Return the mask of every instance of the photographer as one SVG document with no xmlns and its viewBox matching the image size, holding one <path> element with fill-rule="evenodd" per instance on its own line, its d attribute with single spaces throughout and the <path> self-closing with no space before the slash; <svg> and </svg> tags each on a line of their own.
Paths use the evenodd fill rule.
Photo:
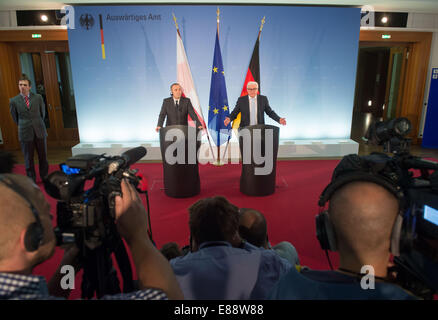
<svg viewBox="0 0 438 320">
<path fill-rule="evenodd" d="M 55 238 L 51 222 L 50 207 L 41 191 L 28 177 L 12 174 L 2 174 L 0 178 L 0 299 L 51 299 L 56 298 L 49 293 L 59 293 L 63 296 L 67 295 L 59 288 L 59 280 L 60 276 L 58 271 L 50 282 L 49 289 L 43 277 L 31 275 L 34 267 L 50 258 L 54 252 L 55 244 Z M 128 183 L 121 181 L 122 197 L 116 197 L 116 215 L 118 230 L 125 239 L 131 250 L 139 281 L 140 291 L 103 297 L 103 299 L 163 299 L 167 297 L 171 299 L 182 299 L 183 296 L 168 262 L 152 244 L 147 233 L 147 220 L 144 208 L 135 189 Z M 73 264 L 75 259 L 75 250 L 68 250 L 65 255 L 62 263 Z"/>
<path fill-rule="evenodd" d="M 256 247 L 242 240 L 238 232 L 239 224 L 238 208 L 223 197 L 217 196 L 199 200 L 189 208 L 190 217 L 189 222 L 191 245 L 190 252 L 184 256 L 172 259 L 170 262 L 186 299 L 242 300 L 247 299 L 264 299 L 271 288 L 292 266 L 287 260 L 283 259 L 272 250 L 267 250 Z"/>
<path fill-rule="evenodd" d="M 397 196 L 399 189 L 376 175 L 355 172 L 346 170 L 346 175 L 337 174 L 351 163 L 358 163 L 358 156 L 354 155 L 345 157 L 336 168 L 331 183 L 324 191 L 320 199 L 320 206 L 324 206 L 329 201 L 328 210 L 320 213 L 317 217 L 317 235 L 323 249 L 339 252 L 339 269 L 330 271 L 316 271 L 303 268 L 300 272 L 294 269 L 281 279 L 270 293 L 270 299 L 415 299 L 415 297 L 394 283 L 389 279 L 388 268 L 391 255 L 391 241 L 393 234 L 398 229 L 394 227 L 401 209 L 400 202 Z M 368 274 L 362 270 L 364 266 L 374 271 L 374 275 Z"/>
</svg>

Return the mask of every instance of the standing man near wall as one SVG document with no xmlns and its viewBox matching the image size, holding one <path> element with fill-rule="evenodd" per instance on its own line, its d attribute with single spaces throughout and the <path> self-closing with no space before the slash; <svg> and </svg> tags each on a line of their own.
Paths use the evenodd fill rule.
<svg viewBox="0 0 438 320">
<path fill-rule="evenodd" d="M 18 126 L 18 138 L 20 142 L 25 161 L 26 175 L 36 182 L 36 176 L 34 164 L 34 150 L 37 150 L 39 165 L 39 174 L 42 181 L 46 178 L 48 174 L 47 147 L 46 139 L 47 135 L 46 128 L 44 123 L 45 113 L 45 105 L 41 95 L 30 92 L 31 82 L 24 73 L 19 79 L 18 86 L 20 94 L 10 99 L 10 112 L 14 121 Z"/>
</svg>

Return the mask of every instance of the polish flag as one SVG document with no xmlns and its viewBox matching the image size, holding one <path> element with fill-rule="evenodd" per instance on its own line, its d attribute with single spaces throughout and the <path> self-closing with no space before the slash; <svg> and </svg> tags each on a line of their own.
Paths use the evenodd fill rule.
<svg viewBox="0 0 438 320">
<path fill-rule="evenodd" d="M 185 50 L 179 31 L 177 29 L 177 82 L 182 86 L 183 96 L 189 98 L 193 106 L 194 110 L 198 117 L 201 123 L 204 128 L 206 127 L 200 104 L 192 76 Z M 189 125 L 194 126 L 194 122 L 188 114 L 188 121 Z"/>
</svg>

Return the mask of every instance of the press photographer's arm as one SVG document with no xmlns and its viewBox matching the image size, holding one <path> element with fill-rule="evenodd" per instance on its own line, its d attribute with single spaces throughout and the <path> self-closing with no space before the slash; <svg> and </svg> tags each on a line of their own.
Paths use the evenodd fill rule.
<svg viewBox="0 0 438 320">
<path fill-rule="evenodd" d="M 150 240 L 147 230 L 148 227 L 147 214 L 139 196 L 135 188 L 123 179 L 121 185 L 122 193 L 122 197 L 116 196 L 116 221 L 119 233 L 126 241 L 130 248 L 138 277 L 140 289 L 147 288 L 157 288 L 163 290 L 167 295 L 169 299 L 182 299 L 184 298 L 170 265 L 166 259 L 154 246 Z"/>
<path fill-rule="evenodd" d="M 65 247 L 64 255 L 57 269 L 48 283 L 48 290 L 51 296 L 64 298 L 67 299 L 69 298 L 71 291 L 70 287 L 68 288 L 62 288 L 61 283 L 65 273 L 61 272 L 63 266 L 72 266 L 74 269 L 74 276 L 80 271 L 82 267 L 80 263 L 80 252 L 76 245 L 72 244 Z"/>
</svg>

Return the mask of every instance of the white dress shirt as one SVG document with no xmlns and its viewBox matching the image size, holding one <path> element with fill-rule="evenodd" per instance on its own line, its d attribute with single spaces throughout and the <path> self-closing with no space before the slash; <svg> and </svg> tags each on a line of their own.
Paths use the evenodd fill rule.
<svg viewBox="0 0 438 320">
<path fill-rule="evenodd" d="M 256 96 L 253 98 L 252 99 L 249 95 L 248 98 L 249 96 L 250 121 L 250 125 L 257 125 L 257 96 Z"/>
</svg>

